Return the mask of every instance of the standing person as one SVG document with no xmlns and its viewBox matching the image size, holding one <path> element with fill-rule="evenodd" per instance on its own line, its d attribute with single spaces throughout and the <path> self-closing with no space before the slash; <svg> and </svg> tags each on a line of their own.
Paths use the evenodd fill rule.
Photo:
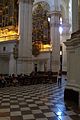
<svg viewBox="0 0 80 120">
<path fill-rule="evenodd" d="M 59 73 L 58 78 L 58 86 L 61 86 L 62 81 L 62 77 L 61 73 Z"/>
</svg>

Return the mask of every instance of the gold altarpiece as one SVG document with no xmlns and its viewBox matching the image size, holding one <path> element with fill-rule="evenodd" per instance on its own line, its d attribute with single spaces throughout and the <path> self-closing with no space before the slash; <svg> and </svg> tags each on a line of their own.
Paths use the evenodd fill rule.
<svg viewBox="0 0 80 120">
<path fill-rule="evenodd" d="M 39 3 L 34 7 L 32 17 L 33 15 L 33 26 L 32 37 L 33 47 L 35 47 L 37 48 L 33 50 L 37 51 L 37 55 L 39 52 L 40 50 L 40 52 L 44 51 L 48 51 L 49 50 L 51 46 L 50 45 L 50 22 L 48 20 L 48 11 L 49 10 L 45 9 L 45 5 L 41 3 Z"/>
<path fill-rule="evenodd" d="M 17 0 L 0 0 L 0 43 L 2 41 L 13 40 L 18 39 L 18 5 Z"/>
<path fill-rule="evenodd" d="M 33 50 L 34 48 L 33 55 L 34 53 L 37 49 L 37 54 L 42 51 L 46 51 L 49 50 L 50 46 L 50 24 L 48 20 L 48 11 L 49 10 L 45 9 L 45 3 L 44 5 L 41 1 L 41 3 L 39 3 L 35 6 L 33 6 L 32 19 L 33 19 L 32 22 L 33 20 L 32 24 L 33 24 L 32 36 Z M 18 0 L 0 0 L 0 42 L 3 41 L 14 40 L 18 40 L 19 36 L 18 31 L 18 9 L 19 11 L 18 4 Z M 36 45 L 36 49 L 35 47 Z"/>
</svg>

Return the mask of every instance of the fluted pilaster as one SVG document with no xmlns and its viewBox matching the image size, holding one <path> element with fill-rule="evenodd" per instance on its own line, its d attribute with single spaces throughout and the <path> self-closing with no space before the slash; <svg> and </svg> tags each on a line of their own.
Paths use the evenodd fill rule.
<svg viewBox="0 0 80 120">
<path fill-rule="evenodd" d="M 22 73 L 26 74 L 27 72 L 27 74 L 31 72 L 32 72 L 32 4 L 33 0 L 21 0 L 17 1 L 19 2 L 19 40 L 20 38 L 19 45 L 19 55 L 18 62 L 19 60 L 18 64 L 19 62 L 18 67 L 18 73 Z"/>
<path fill-rule="evenodd" d="M 54 72 L 58 72 L 59 71 L 60 61 L 60 38 L 59 27 L 60 23 L 59 20 L 61 13 L 60 15 L 60 11 L 53 11 L 51 12 L 50 13 L 50 19 L 51 17 L 50 26 L 51 39 L 52 49 L 52 71 Z"/>
</svg>

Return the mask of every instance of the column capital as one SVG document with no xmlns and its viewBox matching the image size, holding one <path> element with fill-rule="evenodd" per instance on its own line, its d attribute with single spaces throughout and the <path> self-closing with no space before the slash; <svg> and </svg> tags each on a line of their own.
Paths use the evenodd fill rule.
<svg viewBox="0 0 80 120">
<path fill-rule="evenodd" d="M 56 11 L 51 11 L 47 14 L 50 16 L 61 16 L 61 11 L 58 11 L 54 10 Z"/>
<path fill-rule="evenodd" d="M 55 27 L 59 27 L 60 25 L 59 19 L 61 16 L 61 11 L 59 11 L 53 10 L 55 11 L 50 11 L 48 14 L 48 15 L 51 19 L 50 24 L 51 28 L 53 25 Z M 56 18 L 57 18 L 57 19 L 56 20 Z"/>
</svg>

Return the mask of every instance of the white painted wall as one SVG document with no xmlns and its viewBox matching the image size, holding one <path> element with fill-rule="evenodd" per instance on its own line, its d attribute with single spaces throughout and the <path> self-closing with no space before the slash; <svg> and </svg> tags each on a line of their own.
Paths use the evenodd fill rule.
<svg viewBox="0 0 80 120">
<path fill-rule="evenodd" d="M 12 41 L 8 41 L 0 42 L 0 73 L 6 74 L 11 73 L 9 74 L 15 73 L 15 61 L 13 56 L 12 59 L 11 58 L 11 53 L 13 55 L 13 50 L 14 46 L 16 43 L 16 41 L 14 40 Z M 3 49 L 5 46 L 5 52 Z M 11 64 L 10 65 L 10 63 L 11 63 Z M 11 67 L 12 66 L 14 67 Z"/>
</svg>

